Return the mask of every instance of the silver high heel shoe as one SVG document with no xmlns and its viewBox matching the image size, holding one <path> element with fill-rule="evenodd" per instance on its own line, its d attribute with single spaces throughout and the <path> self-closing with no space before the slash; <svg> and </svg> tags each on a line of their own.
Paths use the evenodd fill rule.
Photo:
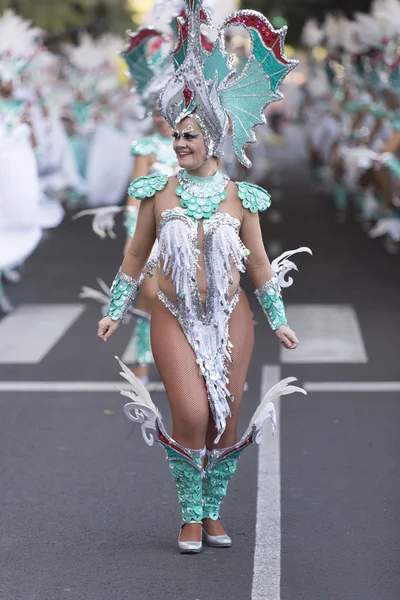
<svg viewBox="0 0 400 600">
<path fill-rule="evenodd" d="M 227 548 L 232 546 L 232 541 L 230 537 L 226 534 L 213 536 L 208 534 L 203 527 L 202 532 L 202 539 L 208 546 L 213 547 Z"/>
<path fill-rule="evenodd" d="M 182 525 L 180 531 L 178 539 L 178 547 L 181 554 L 191 554 L 200 553 L 202 550 L 202 541 L 181 541 L 180 538 L 180 534 L 184 525 Z M 195 523 L 194 521 L 191 523 Z"/>
</svg>

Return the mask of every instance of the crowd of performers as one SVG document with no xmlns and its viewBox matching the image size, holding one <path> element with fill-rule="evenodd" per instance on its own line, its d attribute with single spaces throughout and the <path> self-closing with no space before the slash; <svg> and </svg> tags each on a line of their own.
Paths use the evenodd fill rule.
<svg viewBox="0 0 400 600">
<path fill-rule="evenodd" d="M 56 55 L 43 46 L 44 32 L 11 11 L 6 11 L 0 18 L 0 313 L 10 312 L 13 308 L 4 289 L 4 283 L 19 281 L 20 274 L 17 270 L 39 245 L 45 230 L 59 227 L 66 212 L 82 206 L 94 206 L 119 202 L 124 195 L 131 176 L 133 160 L 130 154 L 131 140 L 143 136 L 149 125 L 140 104 L 135 101 L 129 85 L 121 85 L 120 59 L 116 53 L 123 45 L 123 40 L 108 34 L 94 41 L 88 34 L 82 36 L 78 45 L 65 44 Z"/>
<path fill-rule="evenodd" d="M 399 49 L 400 29 L 400 3 L 396 0 L 375 0 L 369 14 L 357 14 L 353 21 L 329 15 L 321 26 L 310 20 L 303 30 L 303 42 L 309 48 L 308 83 L 305 89 L 305 117 L 307 121 L 307 136 L 312 177 L 316 188 L 322 184 L 333 191 L 337 221 L 341 223 L 352 215 L 371 238 L 382 236 L 385 249 L 392 254 L 400 253 L 400 57 Z"/>
</svg>

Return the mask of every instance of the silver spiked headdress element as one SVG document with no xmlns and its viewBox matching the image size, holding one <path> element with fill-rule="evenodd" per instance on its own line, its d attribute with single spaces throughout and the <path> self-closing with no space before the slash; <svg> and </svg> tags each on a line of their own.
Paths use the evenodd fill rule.
<svg viewBox="0 0 400 600">
<path fill-rule="evenodd" d="M 178 18 L 178 43 L 172 53 L 175 69 L 174 75 L 168 82 L 161 95 L 160 102 L 163 114 L 172 127 L 188 116 L 195 118 L 201 125 L 208 156 L 222 156 L 223 141 L 227 133 L 229 120 L 232 124 L 235 153 L 241 163 L 247 167 L 252 166 L 244 151 L 246 144 L 256 141 L 254 126 L 265 122 L 264 111 L 269 104 L 282 98 L 278 89 L 284 78 L 299 62 L 285 58 L 284 44 L 287 28 L 276 30 L 262 14 L 251 10 L 236 11 L 226 19 L 220 28 L 212 49 L 208 52 L 202 43 L 201 24 L 212 26 L 210 16 L 203 8 L 203 0 L 185 0 L 186 16 Z M 251 48 L 247 63 L 241 74 L 237 76 L 232 66 L 234 58 L 225 51 L 225 29 L 231 26 L 241 26 L 246 28 L 250 34 Z"/>
</svg>

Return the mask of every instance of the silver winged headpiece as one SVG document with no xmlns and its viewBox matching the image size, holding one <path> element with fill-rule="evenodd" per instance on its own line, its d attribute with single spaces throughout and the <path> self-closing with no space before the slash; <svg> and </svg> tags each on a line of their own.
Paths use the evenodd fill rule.
<svg viewBox="0 0 400 600">
<path fill-rule="evenodd" d="M 227 18 L 221 26 L 213 47 L 207 52 L 202 41 L 201 25 L 213 26 L 210 17 L 203 7 L 203 0 L 185 0 L 185 16 L 178 19 L 178 43 L 172 53 L 175 71 L 161 95 L 160 102 L 163 114 L 172 127 L 188 116 L 195 118 L 202 128 L 208 156 L 222 156 L 223 142 L 231 120 L 235 152 L 240 162 L 248 168 L 251 164 L 244 151 L 246 144 L 256 141 L 254 130 L 257 124 L 265 123 L 264 110 L 269 104 L 282 98 L 278 89 L 284 78 L 299 62 L 287 59 L 284 53 L 284 44 L 287 28 L 276 30 L 261 13 L 251 10 L 236 11 Z M 245 68 L 238 76 L 233 68 L 233 57 L 225 51 L 225 30 L 232 26 L 242 26 L 248 30 L 251 41 L 251 49 Z"/>
</svg>

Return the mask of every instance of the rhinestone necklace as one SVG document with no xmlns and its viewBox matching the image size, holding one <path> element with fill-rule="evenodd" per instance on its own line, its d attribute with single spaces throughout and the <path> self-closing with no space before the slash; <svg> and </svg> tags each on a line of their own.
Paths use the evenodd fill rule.
<svg viewBox="0 0 400 600">
<path fill-rule="evenodd" d="M 186 214 L 196 219 L 209 218 L 218 211 L 219 205 L 221 201 L 226 200 L 227 196 L 225 189 L 229 181 L 229 177 L 217 171 L 215 175 L 211 177 L 203 178 L 196 177 L 188 173 L 184 170 L 180 170 L 177 174 L 179 185 L 176 189 L 176 193 L 180 198 L 180 206 L 186 209 Z"/>
</svg>

